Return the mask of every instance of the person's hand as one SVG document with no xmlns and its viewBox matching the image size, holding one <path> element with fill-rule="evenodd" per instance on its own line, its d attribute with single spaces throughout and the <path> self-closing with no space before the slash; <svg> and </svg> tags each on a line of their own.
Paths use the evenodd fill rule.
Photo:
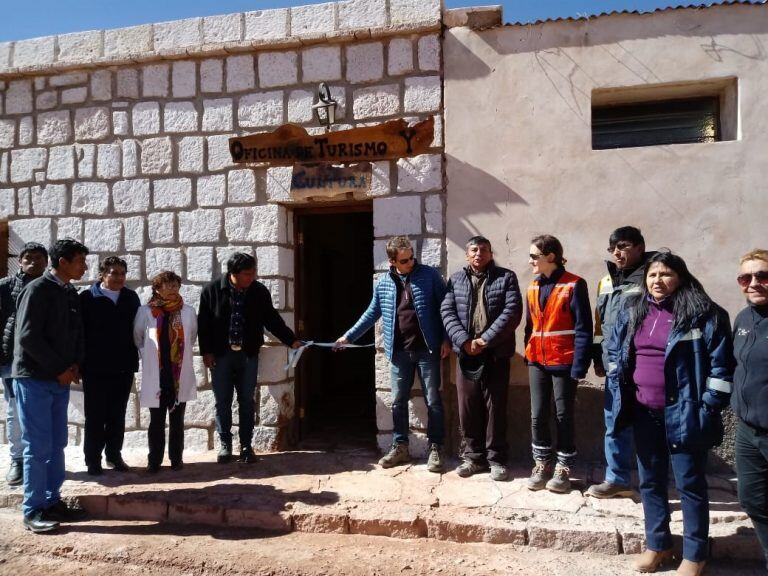
<svg viewBox="0 0 768 576">
<path fill-rule="evenodd" d="M 303 346 L 303 343 L 299 340 L 297 339 L 292 343 L 290 347 L 295 350 Z"/>
<path fill-rule="evenodd" d="M 71 366 L 61 373 L 56 377 L 58 382 L 60 386 L 66 387 L 70 386 L 72 382 L 76 379 L 76 374 L 72 366 Z"/>
<path fill-rule="evenodd" d="M 597 365 L 594 366 L 594 371 L 596 375 L 597 376 L 601 378 L 605 377 L 606 376 L 606 372 L 603 366 Z"/>
<path fill-rule="evenodd" d="M 446 341 L 444 341 L 441 346 L 440 355 L 441 359 L 443 359 L 448 358 L 451 353 L 452 350 L 450 342 Z"/>
<path fill-rule="evenodd" d="M 207 369 L 211 369 L 215 367 L 216 363 L 214 354 L 210 353 L 206 353 L 208 354 L 203 354 L 203 361 L 204 365 Z"/>
<path fill-rule="evenodd" d="M 481 338 L 477 338 L 473 340 L 472 344 L 473 348 L 478 354 L 483 351 L 483 350 L 487 345 L 487 343 Z"/>
<path fill-rule="evenodd" d="M 464 343 L 462 347 L 464 351 L 467 355 L 474 356 L 480 353 L 476 348 L 473 340 L 469 340 Z"/>
<path fill-rule="evenodd" d="M 349 343 L 348 339 L 346 337 L 342 336 L 335 341 L 335 345 L 333 348 L 333 352 L 339 351 L 344 349 L 343 347 Z"/>
</svg>

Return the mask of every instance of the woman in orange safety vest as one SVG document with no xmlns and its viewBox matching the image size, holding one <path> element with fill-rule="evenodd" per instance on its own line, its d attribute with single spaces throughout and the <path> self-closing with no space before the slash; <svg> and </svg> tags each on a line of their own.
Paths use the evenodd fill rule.
<svg viewBox="0 0 768 576">
<path fill-rule="evenodd" d="M 527 289 L 527 317 L 525 331 L 525 355 L 529 370 L 531 405 L 532 449 L 535 465 L 526 486 L 532 490 L 548 489 L 553 492 L 566 493 L 570 491 L 569 472 L 576 455 L 574 432 L 574 406 L 578 381 L 585 378 L 591 359 L 592 316 L 586 281 L 565 270 L 562 244 L 552 235 L 542 235 L 533 238 L 528 259 L 535 277 Z M 554 451 L 550 426 L 550 412 L 553 396 L 556 408 L 556 445 Z M 556 466 L 552 464 L 556 453 Z"/>
</svg>

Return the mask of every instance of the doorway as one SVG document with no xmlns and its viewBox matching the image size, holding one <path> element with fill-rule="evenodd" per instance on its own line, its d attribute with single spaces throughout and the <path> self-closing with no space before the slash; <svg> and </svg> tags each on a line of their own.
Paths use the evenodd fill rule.
<svg viewBox="0 0 768 576">
<path fill-rule="evenodd" d="M 297 252 L 296 281 L 296 312 L 299 338 L 319 342 L 333 342 L 351 328 L 369 304 L 373 290 L 373 224 L 371 203 L 355 205 L 297 209 L 294 215 Z M 311 347 L 305 351 L 296 372 L 298 416 L 298 436 L 302 447 L 307 449 L 348 450 L 376 448 L 376 433 L 374 348 L 359 348 L 336 352 L 327 348 Z M 371 344 L 375 338 L 371 329 L 357 344 Z"/>
</svg>

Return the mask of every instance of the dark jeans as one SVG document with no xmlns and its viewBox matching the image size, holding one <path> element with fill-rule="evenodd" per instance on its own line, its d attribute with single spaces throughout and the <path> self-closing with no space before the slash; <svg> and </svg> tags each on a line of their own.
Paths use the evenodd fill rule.
<svg viewBox="0 0 768 576">
<path fill-rule="evenodd" d="M 705 470 L 706 466 L 707 451 L 703 449 L 693 449 L 670 452 L 667 439 L 663 411 L 656 411 L 637 405 L 634 416 L 634 432 L 637 454 L 640 490 L 645 520 L 646 545 L 649 550 L 660 551 L 673 547 L 669 526 L 670 518 L 670 507 L 668 497 L 668 480 L 670 460 L 677 490 L 680 495 L 684 529 L 683 542 L 683 558 L 695 562 L 706 560 L 708 551 L 709 505 Z"/>
<path fill-rule="evenodd" d="M 84 441 L 84 451 L 86 466 L 101 464 L 102 450 L 109 462 L 120 461 L 125 429 L 125 415 L 134 375 L 130 373 L 115 373 L 113 374 L 84 374 L 83 382 L 85 418 Z"/>
<path fill-rule="evenodd" d="M 416 372 L 418 372 L 428 413 L 427 434 L 429 441 L 435 444 L 442 445 L 444 441 L 444 412 L 440 394 L 441 376 L 441 361 L 439 353 L 431 353 L 427 351 L 416 352 L 400 350 L 393 353 L 391 361 L 392 412 L 393 418 L 393 443 L 408 443 L 409 423 L 409 407 L 410 394 L 414 381 Z"/>
<path fill-rule="evenodd" d="M 165 395 L 161 395 L 160 407 L 156 408 L 150 408 L 150 422 L 148 430 L 149 453 L 147 462 L 151 466 L 161 466 L 165 449 L 165 432 L 166 414 L 169 414 L 168 455 L 172 464 L 183 462 L 184 434 L 184 415 L 186 403 L 179 403 L 170 413 L 171 404 L 164 399 Z"/>
<path fill-rule="evenodd" d="M 481 380 L 476 382 L 464 376 L 461 370 L 457 365 L 457 389 L 460 425 L 460 429 L 465 446 L 463 457 L 481 464 L 487 461 L 497 464 L 505 465 L 508 457 L 508 445 L 506 437 L 507 419 L 507 405 L 510 369 L 510 358 L 498 358 L 488 355 Z"/>
<path fill-rule="evenodd" d="M 735 442 L 736 460 L 736 465 L 738 477 L 738 492 L 740 504 L 752 521 L 759 541 L 765 553 L 768 562 L 768 431 L 759 431 L 752 428 L 739 419 L 737 426 Z"/>
<path fill-rule="evenodd" d="M 550 420 L 551 404 L 554 396 L 556 428 L 557 432 L 556 449 L 558 462 L 566 466 L 571 466 L 576 455 L 574 422 L 575 402 L 578 382 L 565 373 L 550 373 L 536 366 L 529 366 L 529 373 L 531 408 L 532 448 L 534 460 L 551 460 L 553 448 Z"/>
<path fill-rule="evenodd" d="M 239 436 L 241 447 L 250 447 L 254 428 L 256 399 L 254 397 L 257 385 L 258 367 L 258 356 L 248 357 L 244 351 L 231 351 L 223 355 L 214 357 L 216 363 L 211 371 L 213 388 L 216 406 L 216 430 L 222 442 L 231 445 L 232 439 L 231 429 L 232 423 L 232 405 L 234 393 L 237 392 L 239 424 Z"/>
</svg>

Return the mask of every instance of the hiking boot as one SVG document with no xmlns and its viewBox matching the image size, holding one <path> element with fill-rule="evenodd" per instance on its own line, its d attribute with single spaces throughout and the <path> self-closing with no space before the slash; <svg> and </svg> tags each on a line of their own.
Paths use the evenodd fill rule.
<svg viewBox="0 0 768 576">
<path fill-rule="evenodd" d="M 184 465 L 183 461 L 178 460 L 180 461 L 176 461 L 172 462 L 170 467 L 172 471 L 179 471 L 183 469 Z"/>
<path fill-rule="evenodd" d="M 427 462 L 427 467 L 428 471 L 436 473 L 442 473 L 444 470 L 444 458 L 443 458 L 441 446 L 433 443 L 430 446 Z"/>
<path fill-rule="evenodd" d="M 99 463 L 97 464 L 91 464 L 87 466 L 87 474 L 90 476 L 99 476 L 103 475 L 104 471 L 101 464 Z"/>
<path fill-rule="evenodd" d="M 547 460 L 535 460 L 535 465 L 532 471 L 531 475 L 527 481 L 527 487 L 529 490 L 536 491 L 544 489 L 549 479 L 551 479 L 553 474 L 553 469 L 551 461 Z"/>
<path fill-rule="evenodd" d="M 411 463 L 411 458 L 409 452 L 408 445 L 403 443 L 393 444 L 389 452 L 379 460 L 379 465 L 383 468 L 389 468 L 403 464 Z"/>
<path fill-rule="evenodd" d="M 15 459 L 11 461 L 7 474 L 5 478 L 6 482 L 9 486 L 15 486 L 23 484 L 23 459 Z"/>
<path fill-rule="evenodd" d="M 509 472 L 506 466 L 500 464 L 494 463 L 490 463 L 490 476 L 492 480 L 497 481 L 504 481 L 508 480 L 509 476 Z"/>
<path fill-rule="evenodd" d="M 462 463 L 456 470 L 458 476 L 465 478 L 470 477 L 475 474 L 486 472 L 489 470 L 489 466 L 487 464 L 483 464 L 467 459 L 465 459 Z"/>
<path fill-rule="evenodd" d="M 546 484 L 546 489 L 555 493 L 570 493 L 571 485 L 569 477 L 569 468 L 563 464 L 557 463 L 552 477 Z"/>
<path fill-rule="evenodd" d="M 695 562 L 685 559 L 683 559 L 680 565 L 676 571 L 676 576 L 700 576 L 703 572 L 706 562 L 704 561 Z"/>
<path fill-rule="evenodd" d="M 239 462 L 250 464 L 256 462 L 257 460 L 256 456 L 251 446 L 246 446 L 241 448 L 239 459 Z"/>
<path fill-rule="evenodd" d="M 232 459 L 232 445 L 231 441 L 228 442 L 222 441 L 221 442 L 217 455 L 217 463 L 229 463 Z"/>
<path fill-rule="evenodd" d="M 672 560 L 673 558 L 673 550 L 671 549 L 661 551 L 657 551 L 646 549 L 640 555 L 633 563 L 633 566 L 636 571 L 644 573 L 650 573 L 655 572 L 664 564 Z"/>
<path fill-rule="evenodd" d="M 596 484 L 589 487 L 585 494 L 594 498 L 603 499 L 627 497 L 631 497 L 634 495 L 634 491 L 628 486 L 617 484 L 615 484 L 605 481 L 600 484 Z"/>
</svg>

